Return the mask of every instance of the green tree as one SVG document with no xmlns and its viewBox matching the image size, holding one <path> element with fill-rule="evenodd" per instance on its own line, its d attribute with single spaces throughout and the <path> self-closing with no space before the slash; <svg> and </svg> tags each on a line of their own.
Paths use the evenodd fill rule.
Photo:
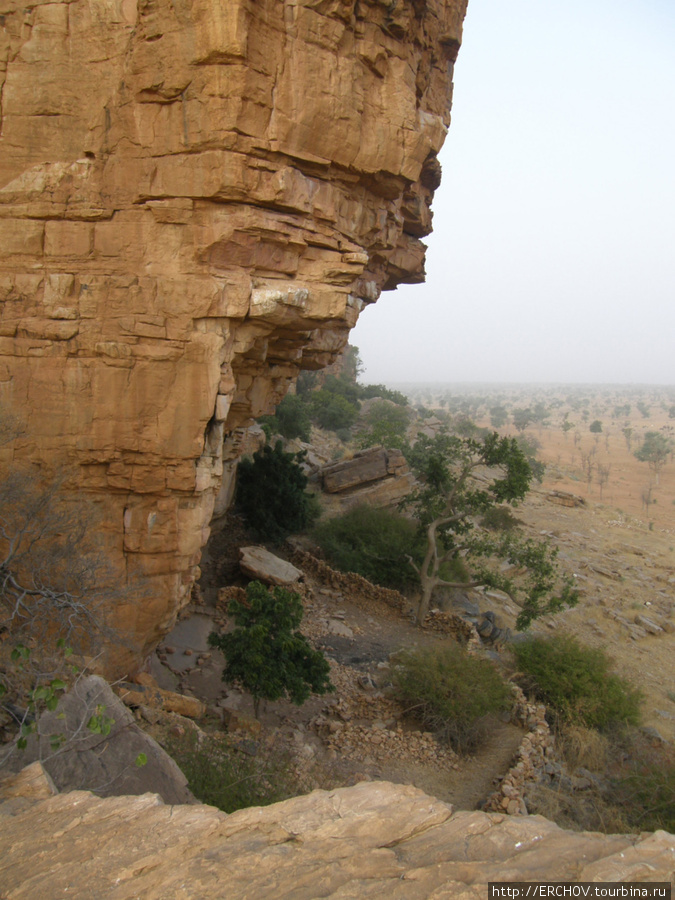
<svg viewBox="0 0 675 900">
<path fill-rule="evenodd" d="M 589 427 L 589 431 L 594 434 L 598 434 L 602 433 L 602 424 L 600 420 L 596 419 L 591 423 Z"/>
<path fill-rule="evenodd" d="M 255 581 L 248 584 L 245 603 L 232 598 L 227 611 L 234 619 L 235 629 L 227 634 L 210 633 L 209 644 L 223 651 L 226 662 L 221 678 L 227 683 L 238 683 L 253 696 L 255 717 L 257 717 L 261 700 L 274 701 L 285 697 L 297 705 L 302 705 L 312 693 L 323 694 L 335 690 L 329 679 L 330 671 L 328 662 L 321 652 L 312 648 L 308 641 L 298 630 L 303 617 L 302 603 L 299 595 L 276 586 L 272 591 L 259 582 Z"/>
<path fill-rule="evenodd" d="M 490 408 L 489 412 L 490 414 L 490 422 L 493 428 L 500 429 L 508 422 L 508 410 L 502 405 L 497 405 Z"/>
<path fill-rule="evenodd" d="M 660 433 L 651 431 L 645 434 L 642 445 L 635 451 L 634 455 L 639 461 L 646 462 L 651 470 L 655 473 L 656 484 L 659 485 L 659 474 L 673 450 L 673 443 L 671 439 Z"/>
<path fill-rule="evenodd" d="M 309 406 L 298 394 L 288 394 L 283 398 L 274 415 L 261 417 L 260 421 L 263 426 L 268 425 L 270 430 L 273 434 L 279 434 L 289 440 L 298 438 L 306 442 L 310 440 L 310 434 L 311 424 Z"/>
<path fill-rule="evenodd" d="M 514 408 L 512 414 L 513 424 L 519 432 L 523 432 L 534 419 L 533 413 L 530 408 Z"/>
<path fill-rule="evenodd" d="M 300 465 L 305 454 L 285 453 L 279 440 L 273 449 L 268 444 L 253 455 L 253 459 L 245 458 L 239 463 L 237 479 L 236 507 L 260 539 L 276 542 L 281 541 L 289 534 L 301 531 L 313 524 L 319 513 L 318 500 L 304 490 L 309 482 Z"/>
<path fill-rule="evenodd" d="M 346 396 L 331 391 L 324 388 L 314 393 L 311 398 L 312 418 L 315 423 L 326 430 L 338 431 L 349 428 L 354 424 L 358 416 L 358 404 L 349 400 Z"/>
<path fill-rule="evenodd" d="M 416 613 L 418 622 L 423 624 L 435 586 L 491 586 L 506 591 L 520 608 L 516 624 L 518 629 L 525 629 L 533 619 L 575 604 L 578 599 L 570 578 L 560 579 L 556 562 L 557 550 L 548 543 L 525 539 L 509 531 L 495 535 L 476 527 L 475 518 L 501 503 L 514 504 L 526 495 L 533 477 L 531 467 L 516 441 L 493 433 L 479 440 L 440 433 L 432 439 L 420 434 L 408 460 L 422 485 L 407 498 L 426 536 L 426 550 L 421 566 L 409 559 L 420 579 L 421 595 Z M 470 573 L 470 582 L 451 582 L 443 577 L 442 566 L 455 565 L 460 560 Z M 525 575 L 515 583 L 501 572 L 499 564 L 504 561 L 525 569 Z M 481 480 L 475 478 L 480 470 Z"/>
<path fill-rule="evenodd" d="M 395 448 L 403 450 L 407 445 L 406 431 L 410 421 L 410 410 L 406 407 L 400 406 L 385 400 L 374 402 L 363 419 L 358 431 L 357 438 L 358 443 L 361 448 L 371 447 L 380 444 L 389 449 Z"/>
<path fill-rule="evenodd" d="M 384 400 L 388 400 L 400 406 L 407 406 L 409 405 L 407 396 L 401 392 L 396 390 L 390 389 L 381 384 L 369 384 L 367 385 L 357 385 L 359 399 L 366 399 L 379 398 Z"/>
</svg>

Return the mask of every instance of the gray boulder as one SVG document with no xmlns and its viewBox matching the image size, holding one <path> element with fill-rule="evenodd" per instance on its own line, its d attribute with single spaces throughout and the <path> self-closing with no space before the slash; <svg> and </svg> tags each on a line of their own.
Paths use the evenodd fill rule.
<svg viewBox="0 0 675 900">
<path fill-rule="evenodd" d="M 168 804 L 194 803 L 195 799 L 187 787 L 187 780 L 175 762 L 157 742 L 139 728 L 130 712 L 101 677 L 91 675 L 81 679 L 61 699 L 56 709 L 40 716 L 37 734 L 31 736 L 24 750 L 15 749 L 3 767 L 5 772 L 15 772 L 36 761 L 40 760 L 59 791 L 88 790 L 100 796 L 140 795 L 149 792 L 156 793 Z M 110 726 L 109 734 L 96 733 L 87 726 L 98 715 L 104 731 Z M 61 745 L 55 749 L 52 745 L 53 736 L 62 736 Z M 136 762 L 143 753 L 147 761 L 142 766 Z"/>
</svg>

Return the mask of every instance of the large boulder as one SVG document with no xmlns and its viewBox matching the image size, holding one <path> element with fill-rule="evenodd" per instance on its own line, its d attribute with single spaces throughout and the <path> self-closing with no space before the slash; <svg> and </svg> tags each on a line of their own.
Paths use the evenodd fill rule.
<svg viewBox="0 0 675 900">
<path fill-rule="evenodd" d="M 16 771 L 40 759 L 58 791 L 89 790 L 102 797 L 143 794 L 149 791 L 156 793 L 167 803 L 193 803 L 194 798 L 187 786 L 187 780 L 177 765 L 158 743 L 139 728 L 130 712 L 103 679 L 97 676 L 89 676 L 80 680 L 62 698 L 54 711 L 44 713 L 39 720 L 37 734 L 30 737 L 25 751 L 16 750 L 3 767 L 8 771 Z M 61 745 L 54 749 L 51 738 L 62 735 Z M 140 765 L 142 753 L 147 762 Z M 89 723 L 99 731 L 92 731 Z"/>
<path fill-rule="evenodd" d="M 392 900 L 425 900 L 432 897 L 486 900 L 489 882 L 509 881 L 542 882 L 666 882 L 672 880 L 675 863 L 674 837 L 663 832 L 633 836 L 567 832 L 539 816 L 511 816 L 473 811 L 459 811 L 411 786 L 379 782 L 330 791 L 318 791 L 263 808 L 244 809 L 228 816 L 208 806 L 167 807 L 156 796 L 101 798 L 82 792 L 54 796 L 16 807 L 16 797 L 0 806 L 0 821 L 6 811 L 13 817 L 0 832 L 0 880 L 6 897 L 16 900 L 76 897 L 80 900 L 160 900 L 166 898 L 197 900 L 260 900 L 334 898 L 388 898 Z"/>
<path fill-rule="evenodd" d="M 240 567 L 243 573 L 253 579 L 258 580 L 270 585 L 287 585 L 296 583 L 303 577 L 303 573 L 290 563 L 278 557 L 262 547 L 256 546 L 240 547 Z"/>
<path fill-rule="evenodd" d="M 398 476 L 408 472 L 408 467 L 405 459 L 400 450 L 387 450 L 382 447 L 372 447 L 355 454 L 353 458 L 336 462 L 324 467 L 321 472 L 323 490 L 330 494 L 350 490 L 372 482 L 392 476 Z"/>
</svg>

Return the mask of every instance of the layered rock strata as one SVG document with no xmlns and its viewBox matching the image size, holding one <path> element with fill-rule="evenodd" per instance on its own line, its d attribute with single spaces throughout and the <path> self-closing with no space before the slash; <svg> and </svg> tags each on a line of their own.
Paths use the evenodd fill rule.
<svg viewBox="0 0 675 900">
<path fill-rule="evenodd" d="M 0 833 L 0 877 L 7 900 L 77 896 L 81 900 L 118 900 L 174 898 L 294 898 L 399 898 L 405 900 L 428 898 L 485 898 L 489 882 L 669 882 L 675 877 L 675 837 L 664 832 L 634 836 L 566 832 L 541 817 L 511 817 L 481 812 L 457 811 L 411 786 L 367 782 L 329 792 L 320 791 L 263 808 L 245 809 L 228 816 L 208 806 L 166 806 L 155 796 L 100 798 L 84 791 L 51 796 L 52 785 L 34 775 L 22 784 L 6 784 L 0 816 L 8 824 Z"/>
<path fill-rule="evenodd" d="M 22 436 L 1 450 L 3 464 L 31 460 L 43 470 L 69 466 L 71 493 L 91 499 L 99 509 L 103 538 L 121 580 L 146 585 L 137 598 L 117 610 L 117 623 L 134 633 L 138 659 L 170 628 L 194 581 L 225 464 L 237 455 L 238 427 L 275 406 L 301 368 L 320 368 L 334 360 L 363 306 L 399 283 L 423 280 L 424 237 L 431 229 L 430 201 L 441 176 L 436 156 L 448 127 L 453 68 L 467 0 L 169 0 L 37 0 L 27 6 L 15 0 L 0 0 L 0 404 L 21 418 Z"/>
</svg>

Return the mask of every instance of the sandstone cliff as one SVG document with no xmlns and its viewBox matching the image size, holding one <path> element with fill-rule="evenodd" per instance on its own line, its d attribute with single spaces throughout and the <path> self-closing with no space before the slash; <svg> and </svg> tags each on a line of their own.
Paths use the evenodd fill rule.
<svg viewBox="0 0 675 900">
<path fill-rule="evenodd" d="M 1 451 L 4 465 L 29 460 L 45 468 L 70 466 L 70 490 L 99 506 L 106 547 L 123 580 L 146 582 L 141 599 L 118 609 L 118 623 L 135 632 L 138 659 L 168 630 L 189 595 L 221 484 L 223 464 L 237 455 L 237 428 L 275 406 L 301 368 L 319 368 L 334 360 L 363 306 L 399 283 L 423 280 L 424 237 L 431 229 L 430 201 L 441 176 L 436 156 L 448 127 L 453 68 L 467 0 L 98 0 L 33 1 L 0 0 L 0 405 L 21 417 L 25 435 Z"/>
<path fill-rule="evenodd" d="M 28 900 L 77 896 L 80 900 L 126 900 L 238 898 L 310 900 L 317 898 L 460 898 L 485 900 L 488 881 L 519 881 L 668 882 L 675 877 L 675 837 L 664 832 L 634 836 L 566 832 L 539 816 L 513 817 L 477 812 L 457 811 L 413 787 L 386 783 L 366 783 L 329 792 L 319 791 L 264 808 L 245 809 L 228 816 L 208 806 L 164 806 L 156 795 L 100 798 L 84 791 L 50 796 L 50 783 L 30 766 L 19 781 L 4 787 L 5 802 L 0 804 L 0 818 L 8 824 L 0 833 L 0 877 L 7 900 Z"/>
</svg>

